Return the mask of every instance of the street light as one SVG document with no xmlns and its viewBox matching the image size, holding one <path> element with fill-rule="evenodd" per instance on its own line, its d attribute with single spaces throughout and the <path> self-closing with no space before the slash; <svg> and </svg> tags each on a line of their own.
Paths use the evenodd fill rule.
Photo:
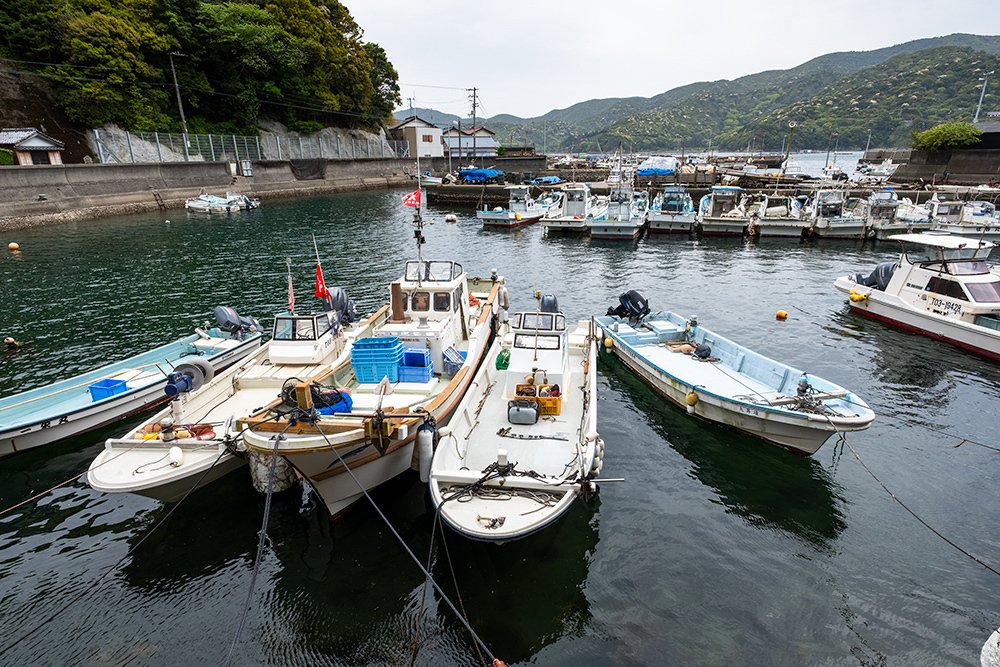
<svg viewBox="0 0 1000 667">
<path fill-rule="evenodd" d="M 179 111 L 182 125 L 183 139 L 185 151 L 185 160 L 188 160 L 188 131 L 177 80 L 173 58 L 174 56 L 183 57 L 187 57 L 187 55 L 179 52 L 168 52 L 172 74 Z"/>
<path fill-rule="evenodd" d="M 978 80 L 983 82 L 981 93 L 973 120 L 973 124 L 974 123 L 978 122 L 979 115 L 984 97 L 988 79 L 989 76 L 995 73 L 995 70 L 984 73 L 986 74 Z"/>
</svg>

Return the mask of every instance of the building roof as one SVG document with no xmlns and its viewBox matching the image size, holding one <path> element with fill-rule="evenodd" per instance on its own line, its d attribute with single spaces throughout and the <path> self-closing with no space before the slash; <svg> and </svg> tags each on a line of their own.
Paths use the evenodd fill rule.
<svg viewBox="0 0 1000 667">
<path fill-rule="evenodd" d="M 11 146 L 14 148 L 20 148 L 22 144 L 26 141 L 34 138 L 38 138 L 51 144 L 54 149 L 62 150 L 64 146 L 63 142 L 54 139 L 34 128 L 2 128 L 0 131 L 0 146 Z"/>
<path fill-rule="evenodd" d="M 1000 121 L 980 121 L 976 123 L 976 127 L 984 133 L 1000 133 Z"/>
<path fill-rule="evenodd" d="M 463 136 L 460 138 L 456 136 L 443 136 L 442 138 L 445 144 L 450 148 L 458 148 L 461 140 L 461 148 L 466 148 L 471 149 L 474 144 L 472 136 Z M 491 148 L 495 149 L 499 146 L 498 142 L 491 136 L 480 136 L 475 138 L 475 145 L 477 149 L 486 148 Z"/>
<path fill-rule="evenodd" d="M 413 115 L 388 128 L 389 131 L 399 129 L 405 126 L 417 124 L 413 121 L 418 121 L 426 127 L 431 128 L 437 127 L 436 125 L 416 115 Z"/>
</svg>

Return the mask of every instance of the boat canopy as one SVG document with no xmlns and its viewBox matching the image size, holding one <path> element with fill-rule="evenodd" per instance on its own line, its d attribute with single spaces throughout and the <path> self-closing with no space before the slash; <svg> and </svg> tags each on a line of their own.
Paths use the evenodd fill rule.
<svg viewBox="0 0 1000 667">
<path fill-rule="evenodd" d="M 531 185 L 536 185 L 557 184 L 561 182 L 561 178 L 557 176 L 545 176 L 543 177 L 536 178 L 531 181 Z"/>
<path fill-rule="evenodd" d="M 496 178 L 504 173 L 503 171 L 494 169 L 463 169 L 458 172 L 461 179 L 467 182 L 478 183 L 482 183 Z"/>
<path fill-rule="evenodd" d="M 276 316 L 273 328 L 273 339 L 277 341 L 289 341 L 316 340 L 331 328 L 330 320 L 325 314 L 319 315 L 294 315 L 286 314 Z"/>
<path fill-rule="evenodd" d="M 676 158 L 667 156 L 651 156 L 638 165 L 635 174 L 640 177 L 661 176 L 674 174 L 679 166 L 679 162 Z"/>
</svg>

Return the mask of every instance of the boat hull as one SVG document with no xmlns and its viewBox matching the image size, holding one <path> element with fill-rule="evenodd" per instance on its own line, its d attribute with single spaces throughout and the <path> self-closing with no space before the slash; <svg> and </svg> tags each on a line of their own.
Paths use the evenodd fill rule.
<svg viewBox="0 0 1000 667">
<path fill-rule="evenodd" d="M 673 214 L 661 213 L 654 211 L 649 211 L 647 219 L 650 233 L 673 234 L 690 234 L 695 224 L 695 217 L 694 213 L 686 214 Z"/>
<path fill-rule="evenodd" d="M 585 234 L 590 230 L 591 220 L 584 218 L 577 219 L 575 218 L 548 218 L 543 221 L 542 225 L 545 230 L 551 232 L 559 232 Z"/>
<path fill-rule="evenodd" d="M 47 415 L 40 420 L 13 426 L 0 431 L 0 457 L 44 445 L 93 430 L 149 410 L 169 400 L 163 390 L 166 384 L 166 378 L 162 376 L 159 380 L 124 392 L 106 400 L 88 404 L 75 408 L 68 408 L 65 413 L 52 416 Z M 245 340 L 241 344 L 213 357 L 201 357 L 211 363 L 216 372 L 232 365 L 258 348 L 262 342 L 259 334 Z"/>
<path fill-rule="evenodd" d="M 537 215 L 521 216 L 519 220 L 513 217 L 494 217 L 480 216 L 484 227 L 501 228 L 511 229 L 535 223 L 542 219 L 542 213 Z"/>
<path fill-rule="evenodd" d="M 705 217 L 698 225 L 698 233 L 703 236 L 730 236 L 735 237 L 745 235 L 749 220 L 744 218 L 711 218 Z"/>
<path fill-rule="evenodd" d="M 803 235 L 804 231 L 809 225 L 805 222 L 797 220 L 786 220 L 761 218 L 758 222 L 756 228 L 756 232 L 761 237 L 774 237 L 799 238 Z"/>
<path fill-rule="evenodd" d="M 863 301 L 849 301 L 851 311 L 859 315 L 883 322 L 917 334 L 947 343 L 995 361 L 1000 361 L 1000 332 L 984 327 L 952 320 L 933 313 L 921 311 L 907 305 L 897 297 L 892 297 L 876 290 L 858 285 L 843 277 L 834 282 L 837 289 L 849 294 L 853 288 L 867 297 Z"/>
<path fill-rule="evenodd" d="M 643 230 L 644 224 L 636 224 L 628 222 L 620 222 L 612 220 L 592 222 L 590 228 L 591 238 L 597 239 L 614 240 L 634 240 L 640 236 Z"/>
</svg>

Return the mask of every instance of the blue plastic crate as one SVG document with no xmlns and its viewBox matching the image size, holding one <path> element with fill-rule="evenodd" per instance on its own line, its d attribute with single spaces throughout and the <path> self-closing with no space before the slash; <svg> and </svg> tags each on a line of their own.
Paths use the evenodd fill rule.
<svg viewBox="0 0 1000 667">
<path fill-rule="evenodd" d="M 382 381 L 383 378 L 388 378 L 389 382 L 395 383 L 399 381 L 399 373 L 400 365 L 396 364 L 368 363 L 355 363 L 352 361 L 353 368 L 357 381 L 362 384 L 376 384 Z"/>
<path fill-rule="evenodd" d="M 453 360 L 449 357 L 454 355 L 445 355 L 444 360 L 445 373 L 450 376 L 453 376 L 458 373 L 464 362 L 467 356 L 467 352 L 463 351 L 454 350 L 454 348 L 448 348 L 456 352 L 461 361 Z"/>
<path fill-rule="evenodd" d="M 410 348 L 411 349 L 404 349 L 403 356 L 402 366 L 407 367 L 423 367 L 432 366 L 430 350 Z"/>
<path fill-rule="evenodd" d="M 401 365 L 399 368 L 399 382 L 425 383 L 430 381 L 433 376 L 433 366 L 425 366 L 415 367 Z"/>
<path fill-rule="evenodd" d="M 89 385 L 88 389 L 94 402 L 105 399 L 124 392 L 127 390 L 127 383 L 122 380 L 118 380 L 109 378 L 105 378 Z"/>
</svg>

